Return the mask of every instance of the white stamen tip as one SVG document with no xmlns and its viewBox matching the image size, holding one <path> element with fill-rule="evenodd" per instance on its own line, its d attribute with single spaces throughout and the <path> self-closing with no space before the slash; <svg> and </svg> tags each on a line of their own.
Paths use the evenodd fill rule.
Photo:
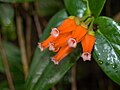
<svg viewBox="0 0 120 90">
<path fill-rule="evenodd" d="M 38 49 L 39 47 L 42 52 L 44 49 L 41 43 L 38 43 Z"/>
<path fill-rule="evenodd" d="M 91 61 L 91 54 L 88 52 L 84 52 L 84 54 L 83 52 L 81 56 L 83 59 L 83 61 L 88 61 L 86 60 Z"/>
<path fill-rule="evenodd" d="M 59 30 L 56 28 L 52 28 L 51 35 L 53 35 L 55 38 L 59 36 Z"/>
<path fill-rule="evenodd" d="M 77 44 L 76 40 L 73 38 L 69 38 L 68 43 L 69 47 L 71 47 L 76 48 Z"/>
<path fill-rule="evenodd" d="M 55 62 L 53 63 L 55 64 L 59 64 L 59 60 L 58 62 L 54 57 L 51 57 L 51 61 Z"/>
<path fill-rule="evenodd" d="M 55 50 L 54 43 L 49 43 L 49 49 L 50 51 L 54 51 Z"/>
</svg>

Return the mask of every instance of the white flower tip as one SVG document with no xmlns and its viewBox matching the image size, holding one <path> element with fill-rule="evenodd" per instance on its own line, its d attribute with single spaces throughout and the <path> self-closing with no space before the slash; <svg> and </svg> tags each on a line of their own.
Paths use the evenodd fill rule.
<svg viewBox="0 0 120 90">
<path fill-rule="evenodd" d="M 83 61 L 88 61 L 86 60 L 91 61 L 91 53 L 87 52 L 83 52 L 85 53 L 82 53 L 81 57 L 83 58 Z"/>
<path fill-rule="evenodd" d="M 55 38 L 59 36 L 59 30 L 56 28 L 52 28 L 51 35 L 53 35 Z"/>
<path fill-rule="evenodd" d="M 59 64 L 59 60 L 58 62 L 54 57 L 51 57 L 51 61 L 55 62 L 53 63 L 55 64 Z"/>
<path fill-rule="evenodd" d="M 41 43 L 38 43 L 38 49 L 39 47 L 42 52 L 44 49 Z"/>
<path fill-rule="evenodd" d="M 49 43 L 49 49 L 50 51 L 54 51 L 55 50 L 54 43 Z"/>
<path fill-rule="evenodd" d="M 68 43 L 69 47 L 71 47 L 76 48 L 77 44 L 76 40 L 73 38 L 69 38 Z"/>
</svg>

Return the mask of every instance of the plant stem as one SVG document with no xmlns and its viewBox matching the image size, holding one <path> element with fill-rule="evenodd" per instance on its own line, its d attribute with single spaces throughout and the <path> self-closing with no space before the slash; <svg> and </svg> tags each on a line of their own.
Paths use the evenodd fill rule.
<svg viewBox="0 0 120 90">
<path fill-rule="evenodd" d="M 106 12 L 106 16 L 109 16 L 110 18 L 111 14 L 111 1 L 110 0 L 106 0 L 106 7 L 105 5 Z"/>
<path fill-rule="evenodd" d="M 28 63 L 30 63 L 31 55 L 31 18 L 27 13 L 26 18 L 26 49 L 27 53 Z"/>
<path fill-rule="evenodd" d="M 90 25 L 88 29 L 90 31 L 94 30 L 93 29 L 93 28 L 94 16 L 93 18 L 92 16 Z"/>
<path fill-rule="evenodd" d="M 33 15 L 36 27 L 38 35 L 38 37 L 40 37 L 42 33 L 41 24 L 40 26 L 39 17 L 35 14 L 37 13 L 33 12 Z"/>
<path fill-rule="evenodd" d="M 26 52 L 25 47 L 25 43 L 23 35 L 22 26 L 22 20 L 21 16 L 17 14 L 16 17 L 17 28 L 18 38 L 19 43 L 20 47 L 21 54 L 23 67 L 24 71 L 25 79 L 26 79 L 28 72 L 28 65 Z"/>
<path fill-rule="evenodd" d="M 52 90 L 56 90 L 56 87 L 54 86 L 53 85 Z"/>
<path fill-rule="evenodd" d="M 70 83 L 72 83 L 71 90 L 77 90 L 76 79 L 76 65 L 77 67 L 76 62 L 72 68 L 71 74 L 71 78 L 72 82 Z"/>
<path fill-rule="evenodd" d="M 120 12 L 119 12 L 112 18 L 117 22 L 119 22 L 120 20 Z"/>
<path fill-rule="evenodd" d="M 15 90 L 12 78 L 10 71 L 9 66 L 7 59 L 7 56 L 4 48 L 2 44 L 1 34 L 0 36 L 0 50 L 3 62 L 3 64 L 5 68 L 6 75 L 8 82 L 10 90 Z"/>
</svg>

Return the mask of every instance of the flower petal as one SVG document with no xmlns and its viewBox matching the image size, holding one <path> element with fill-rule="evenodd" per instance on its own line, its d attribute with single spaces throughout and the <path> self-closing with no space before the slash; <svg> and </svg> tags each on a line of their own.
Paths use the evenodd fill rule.
<svg viewBox="0 0 120 90">
<path fill-rule="evenodd" d="M 76 30 L 74 30 L 72 34 L 72 38 L 75 38 L 78 43 L 80 42 L 87 32 L 87 28 L 86 30 L 85 28 L 81 26 L 77 26 Z"/>
<path fill-rule="evenodd" d="M 51 60 L 55 63 L 53 64 L 57 64 L 65 57 L 74 49 L 72 48 L 70 48 L 70 47 L 66 45 L 67 46 L 62 47 L 58 53 L 53 57 L 51 57 Z"/>
<path fill-rule="evenodd" d="M 41 42 L 38 43 L 38 46 L 40 49 L 42 51 L 48 47 L 49 42 L 51 42 L 55 40 L 57 38 L 54 38 L 51 34 L 45 41 Z"/>
<path fill-rule="evenodd" d="M 64 34 L 60 34 L 59 37 L 58 37 L 53 41 L 55 48 L 57 47 L 61 47 L 67 45 L 67 42 L 68 40 L 71 36 L 71 32 Z"/>
<path fill-rule="evenodd" d="M 68 42 L 68 46 L 71 47 L 76 48 L 77 45 L 77 41 L 73 38 L 69 38 Z"/>
<path fill-rule="evenodd" d="M 61 33 L 65 33 L 75 30 L 77 26 L 75 20 L 73 19 L 67 18 L 67 19 L 62 22 L 62 23 L 58 28 L 58 29 L 60 32 Z"/>
<path fill-rule="evenodd" d="M 59 30 L 56 28 L 52 28 L 51 35 L 53 35 L 55 38 L 59 36 Z"/>
<path fill-rule="evenodd" d="M 91 53 L 87 52 L 83 52 L 85 53 L 82 53 L 81 57 L 83 58 L 83 61 L 88 61 L 86 60 L 91 61 Z"/>
<path fill-rule="evenodd" d="M 81 42 L 83 50 L 83 52 L 87 52 L 91 53 L 96 39 L 95 38 L 95 37 L 89 34 L 86 34 L 82 41 Z"/>
<path fill-rule="evenodd" d="M 60 47 L 55 47 L 55 44 L 52 42 L 50 42 L 49 45 L 49 50 L 55 52 L 59 51 Z"/>
</svg>

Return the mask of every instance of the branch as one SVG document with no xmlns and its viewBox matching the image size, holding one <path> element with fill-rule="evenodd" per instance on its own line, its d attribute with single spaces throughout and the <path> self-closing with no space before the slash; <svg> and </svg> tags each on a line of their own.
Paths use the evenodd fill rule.
<svg viewBox="0 0 120 90">
<path fill-rule="evenodd" d="M 13 82 L 10 71 L 9 66 L 7 59 L 7 56 L 4 48 L 2 44 L 1 34 L 0 37 L 0 50 L 3 62 L 3 66 L 4 65 L 7 78 L 10 90 L 15 90 Z"/>
<path fill-rule="evenodd" d="M 36 27 L 38 35 L 38 37 L 40 37 L 42 33 L 41 24 L 40 26 L 39 17 L 35 14 L 37 13 L 33 12 L 33 15 Z"/>
<path fill-rule="evenodd" d="M 116 22 L 120 22 L 120 12 L 116 14 L 113 18 Z"/>
<path fill-rule="evenodd" d="M 27 53 L 28 63 L 30 63 L 31 55 L 31 18 L 27 13 L 26 15 L 26 49 Z"/>
<path fill-rule="evenodd" d="M 72 68 L 71 75 L 71 79 L 72 83 L 71 90 L 77 90 L 76 79 L 76 65 L 77 67 L 76 62 Z"/>
<path fill-rule="evenodd" d="M 20 47 L 21 54 L 23 67 L 24 71 L 25 79 L 26 79 L 28 72 L 28 65 L 26 52 L 25 47 L 25 43 L 22 29 L 22 20 L 21 16 L 17 14 L 16 17 L 17 28 L 18 38 L 19 43 Z"/>
</svg>

